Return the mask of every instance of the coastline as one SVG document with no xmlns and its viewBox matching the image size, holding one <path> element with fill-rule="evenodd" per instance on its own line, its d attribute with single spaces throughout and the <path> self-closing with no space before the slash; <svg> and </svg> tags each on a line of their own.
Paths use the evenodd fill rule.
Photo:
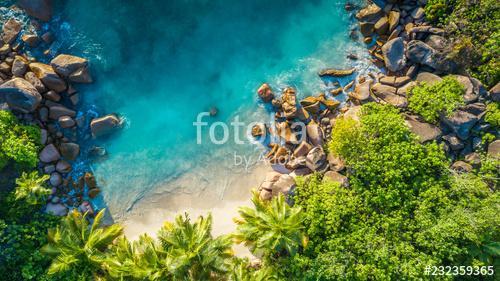
<svg viewBox="0 0 500 281">
<path fill-rule="evenodd" d="M 197 171 L 185 174 L 161 187 L 166 191 L 153 193 L 143 198 L 134 205 L 133 209 L 116 221 L 124 226 L 125 236 L 131 240 L 137 240 L 140 235 L 147 234 L 155 238 L 158 229 L 167 221 L 173 221 L 176 216 L 187 213 L 193 221 L 199 216 L 206 216 L 210 213 L 212 217 L 212 235 L 217 236 L 232 233 L 237 229 L 232 219 L 238 216 L 238 207 L 251 206 L 251 190 L 256 189 L 265 177 L 266 173 L 272 170 L 270 166 L 262 163 L 254 165 L 250 169 L 233 174 L 229 177 L 225 176 L 213 176 L 220 181 L 215 183 L 219 188 L 213 188 L 215 182 L 210 182 L 210 186 L 199 177 L 192 177 Z M 234 245 L 233 250 L 236 255 L 243 257 L 252 257 L 248 249 L 241 245 Z M 224 173 L 220 166 L 216 173 Z M 201 189 L 199 185 L 207 185 Z"/>
</svg>

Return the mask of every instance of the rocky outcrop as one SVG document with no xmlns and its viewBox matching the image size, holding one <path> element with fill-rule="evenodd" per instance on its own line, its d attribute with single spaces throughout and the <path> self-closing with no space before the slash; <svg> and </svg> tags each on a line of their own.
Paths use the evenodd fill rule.
<svg viewBox="0 0 500 281">
<path fill-rule="evenodd" d="M 404 43 L 402 38 L 398 37 L 389 41 L 383 45 L 382 49 L 382 53 L 384 58 L 385 66 L 391 71 L 396 72 L 401 70 L 405 66 L 406 60 L 404 47 Z"/>
<path fill-rule="evenodd" d="M 31 63 L 29 66 L 31 70 L 37 77 L 46 87 L 57 92 L 62 92 L 66 90 L 67 86 L 63 79 L 60 78 L 50 65 L 45 64 L 41 63 Z"/>
<path fill-rule="evenodd" d="M 436 70 L 445 72 L 449 73 L 455 70 L 456 66 L 453 62 L 446 58 L 445 54 L 440 53 L 428 45 L 421 41 L 417 40 L 413 40 L 408 43 L 407 48 L 406 55 L 408 59 L 414 63 L 417 63 L 422 65 L 426 65 Z"/>
<path fill-rule="evenodd" d="M 92 83 L 92 79 L 89 72 L 88 67 L 88 62 L 86 59 L 71 55 L 61 54 L 56 57 L 51 61 L 51 65 L 55 72 L 64 78 L 72 82 L 77 83 Z"/>
<path fill-rule="evenodd" d="M 440 128 L 432 124 L 421 121 L 419 119 L 417 116 L 406 116 L 405 120 L 408 126 L 413 133 L 418 136 L 419 142 L 424 143 L 429 141 L 436 140 L 443 134 Z"/>
<path fill-rule="evenodd" d="M 36 88 L 27 81 L 21 78 L 14 78 L 0 85 L 0 101 L 4 100 L 11 108 L 19 110 L 25 112 L 33 112 L 39 105 L 42 99 L 42 97 L 39 93 Z"/>
<path fill-rule="evenodd" d="M 448 126 L 460 139 L 465 140 L 469 137 L 472 127 L 476 124 L 479 119 L 477 116 L 463 110 L 457 110 L 450 116 L 444 116 L 441 118 L 442 122 Z"/>
</svg>

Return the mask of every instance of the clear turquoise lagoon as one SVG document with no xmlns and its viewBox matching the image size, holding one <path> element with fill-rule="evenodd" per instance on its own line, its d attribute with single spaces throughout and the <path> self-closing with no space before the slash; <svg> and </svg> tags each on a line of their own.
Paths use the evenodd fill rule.
<svg viewBox="0 0 500 281">
<path fill-rule="evenodd" d="M 125 1 L 121 0 L 72 0 L 59 3 L 57 21 L 62 24 L 57 36 L 62 38 L 61 50 L 90 58 L 95 84 L 81 89 L 85 105 L 82 110 L 93 109 L 102 114 L 116 112 L 125 118 L 126 126 L 121 132 L 109 138 L 97 140 L 95 144 L 105 147 L 109 155 L 107 160 L 90 164 L 103 188 L 104 201 L 116 216 L 122 216 L 144 197 L 161 192 L 175 179 L 187 173 L 202 179 L 205 188 L 218 188 L 212 180 L 221 170 L 233 175 L 242 168 L 233 166 L 233 153 L 258 157 L 264 148 L 252 144 L 238 145 L 230 143 L 224 145 L 196 144 L 196 128 L 192 125 L 198 113 L 216 107 L 220 110 L 216 117 L 204 117 L 206 122 L 231 121 L 237 114 L 242 122 L 262 121 L 269 122 L 270 118 L 264 106 L 258 102 L 255 91 L 262 82 L 269 82 L 276 89 L 290 85 L 295 86 L 302 96 L 327 90 L 328 84 L 323 82 L 316 74 L 319 69 L 326 67 L 348 67 L 356 65 L 363 69 L 365 49 L 361 44 L 350 39 L 349 32 L 354 23 L 344 8 L 345 1 L 331 0 L 255 0 L 251 1 L 193 0 L 164 1 L 160 0 Z M 362 59 L 354 63 L 345 57 L 350 53 L 356 53 Z M 209 135 L 206 127 L 202 134 Z"/>
</svg>

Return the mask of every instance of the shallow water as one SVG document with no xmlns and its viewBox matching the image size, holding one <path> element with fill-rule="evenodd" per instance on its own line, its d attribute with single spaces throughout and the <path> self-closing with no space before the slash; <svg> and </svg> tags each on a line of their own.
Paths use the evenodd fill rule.
<svg viewBox="0 0 500 281">
<path fill-rule="evenodd" d="M 237 145 L 232 142 L 222 145 L 207 143 L 208 128 L 203 129 L 204 144 L 196 145 L 196 129 L 193 125 L 199 112 L 207 111 L 214 106 L 220 110 L 218 116 L 204 118 L 208 123 L 232 121 L 236 115 L 247 124 L 254 121 L 269 121 L 270 117 L 263 105 L 258 103 L 255 92 L 260 83 L 267 81 L 276 89 L 290 85 L 297 87 L 299 95 L 316 94 L 329 86 L 315 74 L 323 67 L 349 67 L 358 64 L 362 69 L 366 58 L 354 63 L 345 58 L 350 52 L 364 58 L 366 51 L 360 43 L 353 42 L 349 37 L 349 30 L 354 21 L 344 9 L 345 1 L 332 0 L 298 1 L 273 0 L 237 1 L 180 0 L 176 1 L 146 0 L 139 1 L 107 0 L 72 0 L 58 3 L 60 50 L 89 57 L 96 82 L 83 91 L 86 108 L 95 108 L 101 113 L 117 112 L 126 119 L 126 127 L 120 133 L 96 142 L 107 149 L 110 157 L 105 161 L 93 163 L 92 167 L 103 189 L 104 200 L 116 217 L 131 209 L 142 198 L 163 188 L 175 178 L 189 171 L 197 171 L 195 177 L 201 177 L 209 189 L 213 179 L 220 176 L 212 168 L 217 167 L 234 174 L 246 169 L 234 165 L 234 154 L 257 157 L 264 148 L 251 144 Z"/>
</svg>

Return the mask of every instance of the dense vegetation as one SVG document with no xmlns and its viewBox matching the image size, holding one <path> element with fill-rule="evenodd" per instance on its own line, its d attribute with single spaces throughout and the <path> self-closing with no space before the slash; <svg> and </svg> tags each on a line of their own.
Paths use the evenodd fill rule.
<svg viewBox="0 0 500 281">
<path fill-rule="evenodd" d="M 409 97 L 409 109 L 420 115 L 428 122 L 437 123 L 441 115 L 449 115 L 459 106 L 464 104 L 463 98 L 464 90 L 463 86 L 454 78 L 450 76 L 448 76 L 438 83 L 430 84 L 423 83 L 411 89 Z"/>
<path fill-rule="evenodd" d="M 500 31 L 498 27 L 498 20 L 500 17 L 500 2 L 495 0 L 468 1 L 466 0 L 429 0 L 425 8 L 426 14 L 426 18 L 432 22 L 443 26 L 450 32 L 451 36 L 454 40 L 454 49 L 450 55 L 461 62 L 467 69 L 470 74 L 477 78 L 488 86 L 493 86 L 500 81 Z"/>
<path fill-rule="evenodd" d="M 38 152 L 40 148 L 40 131 L 37 127 L 22 125 L 13 114 L 7 111 L 0 111 L 0 170 L 6 170 L 5 166 L 10 163 L 18 171 L 26 171 L 16 181 L 16 186 L 6 186 L 5 179 L 0 182 L 0 276 L 6 280 L 43 280 L 50 259 L 41 253 L 40 249 L 47 241 L 47 230 L 57 225 L 59 218 L 40 213 L 40 209 L 50 191 L 45 184 L 47 176 L 40 177 L 36 171 L 30 173 L 29 170 L 35 167 L 38 161 Z"/>
<path fill-rule="evenodd" d="M 40 148 L 40 129 L 34 126 L 28 126 L 20 124 L 16 117 L 11 112 L 3 110 L 0 110 L 0 170 L 4 168 L 10 161 L 12 161 L 22 168 L 34 168 L 38 162 L 38 152 Z"/>
<path fill-rule="evenodd" d="M 373 104 L 363 106 L 360 123 L 349 119 L 338 120 L 332 134 L 330 150 L 344 159 L 350 172 L 350 188 L 341 188 L 337 183 L 323 182 L 318 175 L 300 182 L 297 191 L 296 204 L 302 207 L 305 213 L 307 234 L 310 239 L 309 246 L 305 252 L 294 259 L 291 267 L 293 276 L 303 276 L 301 280 L 411 280 L 430 277 L 424 275 L 424 266 L 429 265 L 466 265 L 491 264 L 499 261 L 498 240 L 500 220 L 498 216 L 500 199 L 480 178 L 470 175 L 454 175 L 447 170 L 448 163 L 441 149 L 434 143 L 425 145 L 419 144 L 406 126 L 403 119 L 394 108 Z"/>
</svg>

